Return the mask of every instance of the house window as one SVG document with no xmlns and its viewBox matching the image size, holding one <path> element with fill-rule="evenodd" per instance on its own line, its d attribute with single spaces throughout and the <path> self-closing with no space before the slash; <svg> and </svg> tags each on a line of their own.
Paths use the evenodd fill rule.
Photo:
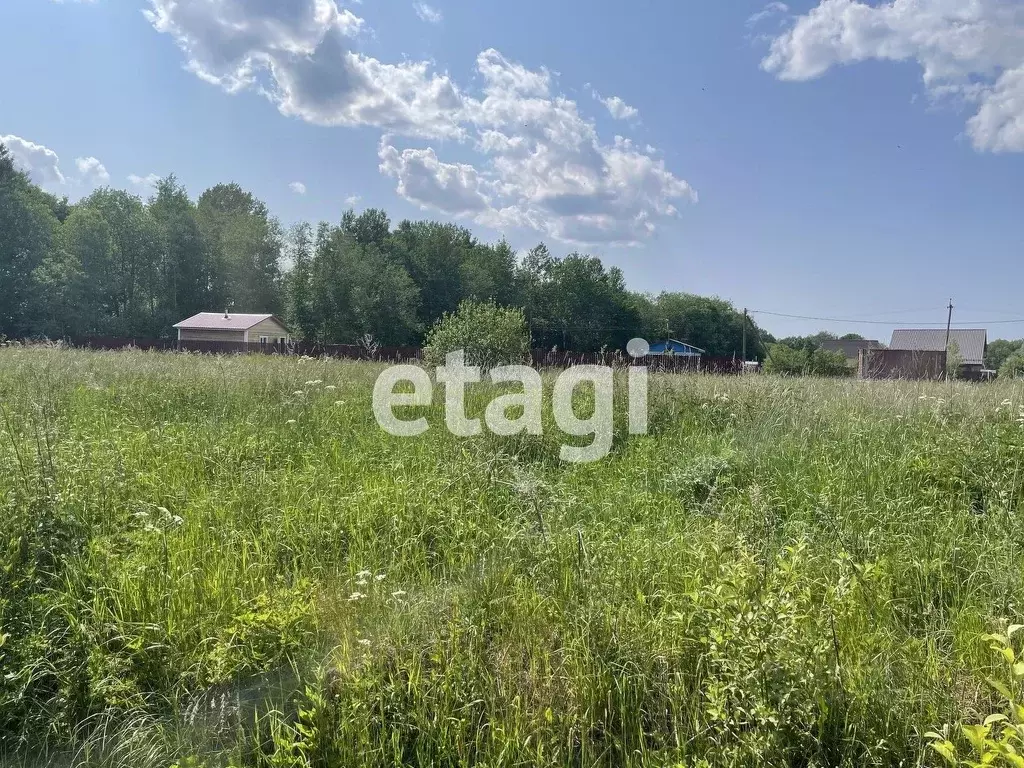
<svg viewBox="0 0 1024 768">
<path fill-rule="evenodd" d="M 269 337 L 265 335 L 260 335 L 259 338 L 259 342 L 261 346 L 265 346 L 268 342 L 269 341 Z"/>
</svg>

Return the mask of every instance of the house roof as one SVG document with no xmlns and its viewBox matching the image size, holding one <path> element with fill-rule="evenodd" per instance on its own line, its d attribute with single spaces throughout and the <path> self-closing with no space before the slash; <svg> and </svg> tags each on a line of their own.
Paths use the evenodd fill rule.
<svg viewBox="0 0 1024 768">
<path fill-rule="evenodd" d="M 898 329 L 893 331 L 890 348 L 897 350 L 924 351 L 946 351 L 946 330 L 942 328 L 936 329 Z M 952 329 L 949 333 L 950 342 L 956 342 L 965 365 L 982 365 L 987 343 L 987 331 L 983 329 Z"/>
<path fill-rule="evenodd" d="M 175 324 L 173 327 L 179 329 L 206 330 L 247 330 L 265 320 L 272 319 L 284 328 L 287 326 L 272 314 L 256 314 L 213 312 L 201 312 Z"/>
<path fill-rule="evenodd" d="M 842 339 L 828 339 L 821 342 L 820 347 L 827 351 L 834 352 L 838 352 L 849 358 L 857 358 L 861 349 L 880 349 L 885 346 L 876 340 L 856 339 L 857 340 Z"/>
<path fill-rule="evenodd" d="M 668 339 L 666 340 L 661 340 L 651 343 L 649 347 L 653 350 L 656 346 L 664 349 L 670 346 L 683 347 L 701 353 L 705 353 L 704 349 L 699 348 L 692 344 L 675 339 Z"/>
</svg>

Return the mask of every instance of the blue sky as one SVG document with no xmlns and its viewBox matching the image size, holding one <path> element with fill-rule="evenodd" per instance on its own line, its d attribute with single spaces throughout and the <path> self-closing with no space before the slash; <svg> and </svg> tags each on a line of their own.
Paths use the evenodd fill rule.
<svg viewBox="0 0 1024 768">
<path fill-rule="evenodd" d="M 425 217 L 459 221 L 487 240 L 503 236 L 523 250 L 544 239 L 555 253 L 586 250 L 623 269 L 632 288 L 717 294 L 749 308 L 797 315 L 877 321 L 840 323 L 757 315 L 761 324 L 778 335 L 827 329 L 887 339 L 892 327 L 945 320 L 945 301 L 954 298 L 954 322 L 982 322 L 994 336 L 1024 337 L 1024 317 L 1020 296 L 1024 262 L 1024 4 L 1007 0 L 897 0 L 887 3 L 826 0 L 791 4 L 712 0 L 619 3 L 569 0 L 507 4 L 435 0 L 427 6 L 406 0 L 177 0 L 5 0 L 0 12 L 6 43 L 1 49 L 0 131 L 23 165 L 51 191 L 77 198 L 104 182 L 148 195 L 145 177 L 174 172 L 194 196 L 218 181 L 236 181 L 264 200 L 286 225 L 301 219 L 336 221 L 348 205 L 384 207 L 393 219 Z"/>
</svg>

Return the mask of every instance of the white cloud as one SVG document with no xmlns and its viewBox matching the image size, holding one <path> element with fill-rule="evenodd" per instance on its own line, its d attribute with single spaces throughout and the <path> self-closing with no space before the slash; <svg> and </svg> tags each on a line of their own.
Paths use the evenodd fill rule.
<svg viewBox="0 0 1024 768">
<path fill-rule="evenodd" d="M 748 18 L 746 23 L 749 28 L 757 25 L 769 18 L 780 15 L 789 13 L 789 6 L 782 2 L 775 1 L 769 3 L 760 11 L 755 13 Z"/>
<path fill-rule="evenodd" d="M 676 215 L 676 202 L 697 199 L 689 185 L 666 169 L 663 160 L 623 139 L 602 142 L 592 121 L 581 115 L 576 102 L 556 92 L 551 72 L 511 62 L 492 49 L 481 52 L 475 61 L 483 91 L 476 96 L 463 92 L 446 73 L 439 73 L 426 61 L 383 62 L 352 49 L 364 22 L 331 0 L 289 0 L 288 4 L 261 0 L 152 0 L 147 16 L 156 29 L 172 36 L 184 52 L 191 72 L 229 91 L 255 89 L 267 96 L 281 112 L 318 125 L 373 126 L 386 135 L 379 148 L 381 172 L 396 179 L 398 192 L 417 204 L 497 227 L 530 227 L 560 239 L 586 243 L 636 243 L 651 233 L 660 217 Z M 453 140 L 480 157 L 454 163 L 440 156 L 445 145 L 405 146 L 400 139 Z M 618 118 L 636 117 L 636 110 L 613 96 L 605 106 Z"/>
<path fill-rule="evenodd" d="M 551 92 L 551 74 L 544 70 L 532 71 L 508 60 L 492 49 L 479 54 L 476 67 L 484 82 L 482 99 L 465 98 L 464 122 L 475 130 L 474 147 L 485 157 L 482 166 L 441 162 L 433 148 L 398 150 L 387 136 L 380 147 L 381 171 L 399 179 L 397 193 L 423 207 L 470 218 L 491 228 L 524 227 L 538 230 L 560 240 L 579 243 L 636 244 L 652 233 L 659 217 L 677 215 L 676 202 L 696 201 L 696 195 L 689 185 L 666 169 L 664 162 L 620 136 L 611 144 L 602 143 L 592 122 L 581 117 L 576 102 Z"/>
<path fill-rule="evenodd" d="M 835 66 L 871 60 L 914 61 L 923 69 L 923 82 L 934 99 L 952 96 L 976 105 L 976 114 L 967 121 L 967 133 L 978 151 L 1024 151 L 1024 5 L 1014 0 L 895 0 L 875 6 L 854 0 L 824 0 L 797 20 L 790 30 L 775 39 L 761 67 L 784 80 L 802 81 L 819 77 Z"/>
<path fill-rule="evenodd" d="M 76 167 L 83 182 L 93 185 L 103 184 L 109 182 L 110 176 L 107 170 L 97 158 L 89 156 L 76 158 Z"/>
<path fill-rule="evenodd" d="M 76 173 L 65 174 L 61 169 L 58 155 L 53 149 L 26 139 L 13 135 L 0 136 L 0 140 L 8 149 L 17 167 L 27 173 L 32 181 L 50 192 L 75 199 L 110 181 L 110 176 L 103 164 L 95 157 L 80 157 L 75 160 Z"/>
<path fill-rule="evenodd" d="M 344 199 L 347 206 L 353 207 L 358 204 L 362 200 L 361 196 L 357 195 L 351 195 Z"/>
<path fill-rule="evenodd" d="M 156 185 L 162 178 L 156 173 L 151 173 L 143 177 L 135 174 L 129 174 L 128 179 L 131 184 L 141 187 L 155 187 Z"/>
<path fill-rule="evenodd" d="M 490 200 L 482 191 L 484 183 L 472 165 L 439 162 L 432 148 L 398 150 L 389 143 L 390 137 L 384 136 L 379 147 L 380 172 L 398 179 L 397 192 L 403 197 L 423 207 L 438 210 L 455 216 L 476 215 L 490 208 Z"/>
<path fill-rule="evenodd" d="M 426 62 L 385 63 L 352 50 L 353 39 L 363 28 L 364 21 L 347 10 L 340 10 L 333 0 L 290 0 L 286 4 L 261 0 L 150 0 L 151 7 L 145 14 L 156 29 L 172 36 L 187 56 L 188 68 L 201 78 L 233 92 L 254 87 L 276 104 L 281 112 L 319 125 L 374 126 L 423 137 L 458 136 L 462 134 L 454 118 L 461 106 L 461 96 L 447 75 L 431 73 Z"/>
<path fill-rule="evenodd" d="M 305 195 L 307 191 L 306 185 L 299 181 L 294 181 L 288 185 L 291 191 L 299 195 Z"/>
<path fill-rule="evenodd" d="M 639 117 L 639 111 L 635 108 L 629 105 L 619 97 L 613 95 L 612 97 L 602 98 L 598 97 L 600 102 L 604 104 L 613 118 L 621 120 L 629 120 Z"/>
<path fill-rule="evenodd" d="M 8 149 L 17 167 L 28 174 L 32 181 L 43 186 L 52 187 L 66 184 L 67 180 L 60 169 L 58 155 L 52 149 L 14 135 L 0 136 L 0 140 Z"/>
<path fill-rule="evenodd" d="M 621 120 L 632 120 L 639 117 L 639 111 L 617 96 L 603 97 L 599 91 L 587 82 L 583 87 L 588 89 L 594 99 L 603 104 L 609 112 L 613 118 Z"/>
<path fill-rule="evenodd" d="M 443 16 L 441 12 L 424 2 L 415 2 L 413 5 L 415 12 L 420 19 L 428 23 L 437 24 L 443 20 Z"/>
</svg>

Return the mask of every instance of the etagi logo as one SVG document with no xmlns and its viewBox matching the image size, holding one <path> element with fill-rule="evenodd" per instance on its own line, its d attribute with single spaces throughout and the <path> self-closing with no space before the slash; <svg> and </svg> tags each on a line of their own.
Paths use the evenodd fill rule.
<svg viewBox="0 0 1024 768">
<path fill-rule="evenodd" d="M 555 379 L 552 395 L 552 412 L 559 429 L 565 434 L 577 437 L 593 436 L 591 443 L 582 447 L 563 444 L 560 449 L 560 460 L 576 463 L 592 462 L 604 458 L 611 450 L 614 428 L 613 416 L 614 370 L 609 366 L 581 365 L 563 370 Z M 489 431 L 496 435 L 509 436 L 520 434 L 541 435 L 544 390 L 540 373 L 529 366 L 509 365 L 490 369 L 488 376 L 493 383 L 519 383 L 521 391 L 496 396 L 486 407 L 483 421 Z M 428 406 L 433 403 L 434 385 L 427 371 L 415 365 L 399 365 L 386 368 L 376 380 L 373 393 L 373 412 L 380 427 L 394 436 L 416 437 L 431 428 L 425 416 L 405 421 L 397 417 L 393 409 L 404 406 Z M 445 388 L 445 425 L 451 433 L 462 438 L 479 435 L 483 428 L 480 418 L 468 418 L 465 407 L 466 385 L 482 381 L 480 367 L 466 365 L 464 350 L 447 354 L 445 365 L 436 369 L 436 381 Z M 628 393 L 628 434 L 647 434 L 648 372 L 646 366 L 629 366 L 627 381 Z M 579 417 L 574 408 L 573 401 L 576 390 L 585 383 L 593 386 L 593 412 L 587 417 Z M 634 359 L 647 356 L 650 347 L 644 339 L 632 339 L 627 346 L 627 351 Z M 411 382 L 412 392 L 395 392 L 399 382 Z M 520 415 L 511 419 L 507 413 L 514 408 Z"/>
</svg>

